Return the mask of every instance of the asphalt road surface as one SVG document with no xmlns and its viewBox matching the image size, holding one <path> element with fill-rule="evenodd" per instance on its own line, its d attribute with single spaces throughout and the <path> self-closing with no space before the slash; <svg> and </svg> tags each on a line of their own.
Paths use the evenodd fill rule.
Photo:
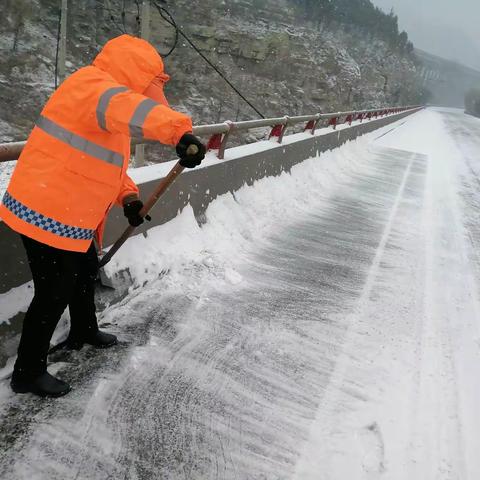
<svg viewBox="0 0 480 480">
<path fill-rule="evenodd" d="M 60 400 L 44 400 L 9 393 L 4 380 L 0 397 L 0 479 L 269 479 L 480 479 L 480 426 L 479 267 L 480 217 L 480 121 L 456 111 L 430 110 L 417 114 L 376 140 L 375 134 L 330 154 L 330 162 L 338 161 L 338 170 L 331 166 L 328 183 L 318 185 L 316 196 L 285 198 L 285 212 L 265 236 L 251 238 L 244 217 L 236 218 L 237 227 L 246 231 L 242 245 L 232 238 L 228 257 L 205 257 L 175 275 L 169 272 L 135 290 L 103 315 L 104 327 L 118 334 L 123 342 L 111 351 L 88 349 L 52 358 L 51 371 L 72 382 L 73 392 Z M 257 203 L 256 218 L 263 214 Z M 268 198 L 267 188 L 259 196 Z"/>
</svg>

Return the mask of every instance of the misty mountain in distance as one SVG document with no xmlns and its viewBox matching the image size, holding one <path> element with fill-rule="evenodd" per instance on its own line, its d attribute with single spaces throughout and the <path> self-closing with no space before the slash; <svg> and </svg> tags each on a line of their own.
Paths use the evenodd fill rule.
<svg viewBox="0 0 480 480">
<path fill-rule="evenodd" d="M 372 0 L 374 4 L 388 12 L 392 7 L 398 16 L 400 28 L 405 29 L 416 47 L 438 56 L 458 62 L 475 69 L 480 70 L 480 36 L 478 32 L 478 20 L 480 16 L 480 2 L 476 0 L 457 0 L 453 2 L 449 0 Z"/>
</svg>

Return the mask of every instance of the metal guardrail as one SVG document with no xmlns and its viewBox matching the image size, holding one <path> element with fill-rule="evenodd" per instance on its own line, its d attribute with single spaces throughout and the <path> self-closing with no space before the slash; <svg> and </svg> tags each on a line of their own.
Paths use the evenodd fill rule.
<svg viewBox="0 0 480 480">
<path fill-rule="evenodd" d="M 17 160 L 21 153 L 24 147 L 26 142 L 24 141 L 22 142 L 16 142 L 0 144 L 0 162 L 3 162 Z"/>
<path fill-rule="evenodd" d="M 339 125 L 347 123 L 351 125 L 355 121 L 362 121 L 400 113 L 410 110 L 423 108 L 420 106 L 408 106 L 406 107 L 390 107 L 370 110 L 354 111 L 308 115 L 290 117 L 286 116 L 282 117 L 236 122 L 228 121 L 218 124 L 196 126 L 192 129 L 194 134 L 201 137 L 208 137 L 207 150 L 216 150 L 218 159 L 223 159 L 228 139 L 232 133 L 251 130 L 256 128 L 271 127 L 269 138 L 276 138 L 278 143 L 282 143 L 283 138 L 288 127 L 294 126 L 305 122 L 304 131 L 310 131 L 313 136 L 317 128 L 331 126 L 334 130 Z M 25 141 L 0 144 L 0 162 L 14 161 L 18 159 L 26 143 Z M 133 139 L 131 144 L 146 144 L 157 142 Z"/>
</svg>

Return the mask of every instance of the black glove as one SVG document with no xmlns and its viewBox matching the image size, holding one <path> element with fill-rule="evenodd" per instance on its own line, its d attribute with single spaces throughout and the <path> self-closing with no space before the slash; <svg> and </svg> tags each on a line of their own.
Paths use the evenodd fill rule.
<svg viewBox="0 0 480 480">
<path fill-rule="evenodd" d="M 133 201 L 126 203 L 123 208 L 125 217 L 127 218 L 130 225 L 134 227 L 138 227 L 140 225 L 144 222 L 144 218 L 140 216 L 139 212 L 140 212 L 143 207 L 143 202 L 140 200 L 133 200 Z M 148 215 L 146 215 L 145 218 L 150 221 L 151 217 Z"/>
<path fill-rule="evenodd" d="M 201 161 L 205 158 L 206 148 L 204 144 L 196 137 L 192 134 L 186 132 L 181 138 L 179 142 L 176 147 L 177 154 L 180 158 L 180 164 L 184 167 L 189 168 L 193 168 L 201 164 Z M 192 154 L 188 152 L 190 146 L 196 146 L 196 153 Z"/>
</svg>

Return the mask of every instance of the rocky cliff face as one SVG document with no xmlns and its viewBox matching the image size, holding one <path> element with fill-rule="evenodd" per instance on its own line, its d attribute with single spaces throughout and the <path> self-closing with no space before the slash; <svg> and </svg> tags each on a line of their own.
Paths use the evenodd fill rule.
<svg viewBox="0 0 480 480">
<path fill-rule="evenodd" d="M 353 29 L 349 31 L 334 24 L 310 24 L 298 12 L 289 0 L 177 0 L 168 7 L 177 22 L 200 48 L 256 106 L 266 116 L 293 115 L 354 108 L 413 103 L 419 100 L 419 86 L 414 58 L 400 55 L 384 42 Z M 0 142 L 25 138 L 42 105 L 53 90 L 59 0 L 5 0 L 7 21 L 0 26 L 0 102 L 2 109 L 0 120 Z M 258 117 L 181 37 L 177 49 L 165 60 L 166 68 L 172 77 L 166 93 L 172 105 L 192 114 L 196 124 Z M 70 3 L 69 16 L 68 62 L 70 71 L 89 63 L 102 44 L 123 29 L 122 0 L 85 0 Z M 167 51 L 174 41 L 174 30 L 154 11 L 152 15 L 152 41 L 162 53 Z M 134 1 L 126 1 L 125 28 L 130 33 L 138 33 L 137 9 Z"/>
</svg>

